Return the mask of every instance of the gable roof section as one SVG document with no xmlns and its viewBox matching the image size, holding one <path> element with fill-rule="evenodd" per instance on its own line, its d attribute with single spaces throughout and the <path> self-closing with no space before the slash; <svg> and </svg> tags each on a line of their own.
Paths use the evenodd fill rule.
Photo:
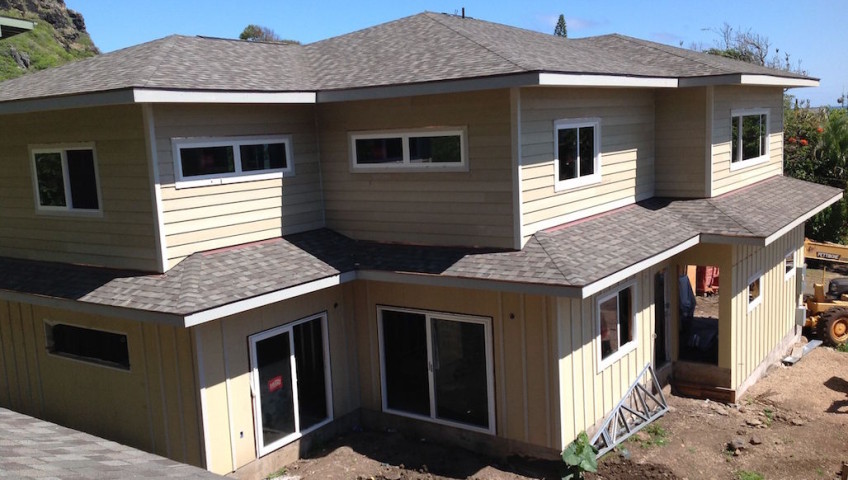
<svg viewBox="0 0 848 480">
<path fill-rule="evenodd" d="M 816 85 L 818 80 L 805 76 L 619 35 L 569 39 L 480 20 L 435 13 L 422 13 L 307 45 L 252 42 L 175 35 L 7 81 L 0 87 L 0 103 L 110 93 L 114 95 L 99 101 L 117 103 L 169 101 L 174 102 L 295 102 L 316 101 L 316 93 L 325 94 L 326 101 L 343 100 L 339 92 L 403 86 L 419 88 L 436 85 L 453 90 L 538 85 L 579 85 L 671 87 L 715 83 L 746 83 L 791 86 Z M 449 83 L 485 79 L 498 81 L 487 85 L 463 86 Z M 192 97 L 199 92 L 218 94 Z M 286 95 L 312 93 L 312 97 Z M 385 92 L 370 92 L 374 95 L 389 95 Z"/>
<path fill-rule="evenodd" d="M 584 298 L 699 243 L 732 242 L 764 246 L 840 198 L 841 190 L 781 176 L 711 199 L 652 199 L 535 234 L 521 251 L 469 248 L 429 247 L 357 241 L 326 229 L 287 236 L 274 240 L 203 253 L 195 253 L 164 274 L 150 275 L 144 273 L 15 259 L 0 258 L 0 298 L 78 309 L 108 307 L 113 315 L 149 318 L 186 327 L 356 279 L 378 280 L 566 296 Z"/>
</svg>

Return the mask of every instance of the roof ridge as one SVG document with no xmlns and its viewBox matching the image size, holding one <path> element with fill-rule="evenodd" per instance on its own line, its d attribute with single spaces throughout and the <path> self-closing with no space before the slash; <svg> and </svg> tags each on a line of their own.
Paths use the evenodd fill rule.
<svg viewBox="0 0 848 480">
<path fill-rule="evenodd" d="M 640 39 L 617 33 L 613 33 L 606 36 L 616 37 L 628 42 L 640 45 L 662 53 L 675 56 L 684 60 L 691 61 L 707 67 L 720 69 L 727 74 L 727 69 L 722 66 L 717 65 L 695 58 L 678 53 L 678 50 L 682 50 L 693 53 L 699 53 L 655 42 Z M 660 46 L 667 47 L 671 49 L 670 51 L 657 47 Z"/>
<path fill-rule="evenodd" d="M 521 64 L 509 58 L 500 52 L 493 49 L 473 39 L 469 36 L 461 32 L 444 22 L 442 22 L 433 16 L 440 15 L 449 15 L 447 14 L 438 14 L 429 12 L 425 12 L 423 15 L 428 18 L 458 35 L 464 38 L 470 42 L 477 45 L 482 48 L 523 70 L 528 71 L 532 69 Z M 472 21 L 477 19 L 468 18 Z M 486 22 L 481 20 L 476 21 Z"/>
</svg>

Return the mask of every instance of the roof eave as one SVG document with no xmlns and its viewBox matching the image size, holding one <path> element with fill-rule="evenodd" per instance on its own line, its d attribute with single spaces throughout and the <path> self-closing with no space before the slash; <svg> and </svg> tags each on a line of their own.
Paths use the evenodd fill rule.
<svg viewBox="0 0 848 480">
<path fill-rule="evenodd" d="M 35 26 L 35 22 L 10 17 L 0 16 L 0 40 L 8 38 L 32 30 Z"/>
<path fill-rule="evenodd" d="M 773 75 L 747 74 L 729 74 L 725 75 L 721 75 L 697 77 L 687 77 L 679 79 L 679 87 L 686 87 L 708 86 L 719 85 L 739 85 L 762 86 L 772 86 L 788 88 L 799 87 L 815 87 L 819 86 L 819 80 L 815 78 L 806 78 L 784 77 Z"/>
</svg>

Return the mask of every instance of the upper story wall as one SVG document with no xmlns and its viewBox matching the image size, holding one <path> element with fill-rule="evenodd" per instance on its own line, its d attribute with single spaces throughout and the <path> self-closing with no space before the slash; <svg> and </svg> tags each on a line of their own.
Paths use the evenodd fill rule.
<svg viewBox="0 0 848 480">
<path fill-rule="evenodd" d="M 172 104 L 153 107 L 154 127 L 162 210 L 161 226 L 166 252 L 167 266 L 171 267 L 191 253 L 262 240 L 322 227 L 323 215 L 314 105 L 196 105 Z M 286 157 L 293 162 L 293 170 L 275 178 L 259 175 L 230 178 L 227 183 L 198 186 L 183 186 L 178 181 L 174 156 L 173 139 L 186 138 L 194 140 L 252 137 L 284 136 L 291 139 Z"/>
<path fill-rule="evenodd" d="M 0 255 L 41 260 L 99 265 L 108 267 L 156 270 L 158 265 L 154 225 L 153 205 L 141 106 L 113 106 L 0 116 L 0 240 Z M 39 208 L 35 189 L 33 147 L 57 151 L 69 146 L 90 148 L 93 152 L 95 175 L 99 197 L 99 210 L 77 211 L 47 211 Z M 66 185 L 68 190 L 73 191 L 73 185 Z"/>
<path fill-rule="evenodd" d="M 783 154 L 783 88 L 776 87 L 713 86 L 712 101 L 712 197 L 752 184 L 769 177 L 782 174 Z M 732 143 L 731 117 L 741 112 L 766 112 L 768 119 L 768 152 L 764 161 L 745 166 L 731 161 L 732 153 Z"/>
<path fill-rule="evenodd" d="M 708 182 L 706 174 L 709 161 L 707 131 L 708 122 L 707 87 L 694 88 L 666 89 L 656 91 L 656 125 L 655 194 L 659 196 L 685 198 L 701 198 L 707 196 Z"/>
<path fill-rule="evenodd" d="M 520 186 L 523 241 L 537 231 L 625 205 L 654 195 L 654 153 L 655 95 L 652 90 L 638 89 L 525 88 L 520 90 Z M 557 180 L 555 142 L 555 121 L 589 120 L 596 122 L 600 130 L 600 181 L 586 185 L 557 189 Z"/>
<path fill-rule="evenodd" d="M 327 226 L 353 238 L 380 241 L 451 245 L 477 245 L 510 248 L 514 246 L 510 97 L 506 89 L 465 93 L 423 96 L 383 100 L 323 104 L 318 106 L 319 114 L 322 178 L 325 200 Z M 437 171 L 431 168 L 407 169 L 386 169 L 378 172 L 352 170 L 351 135 L 366 132 L 378 132 L 390 135 L 405 131 L 419 131 L 434 127 L 464 130 L 467 167 L 459 171 Z"/>
</svg>

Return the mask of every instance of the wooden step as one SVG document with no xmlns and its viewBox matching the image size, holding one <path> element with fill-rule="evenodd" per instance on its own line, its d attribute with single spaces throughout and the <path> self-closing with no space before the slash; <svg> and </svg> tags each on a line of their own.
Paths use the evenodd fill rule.
<svg viewBox="0 0 848 480">
<path fill-rule="evenodd" d="M 736 391 L 730 388 L 713 386 L 682 381 L 672 380 L 671 384 L 673 391 L 676 395 L 691 397 L 701 399 L 709 399 L 715 401 L 726 403 L 736 403 Z"/>
</svg>

